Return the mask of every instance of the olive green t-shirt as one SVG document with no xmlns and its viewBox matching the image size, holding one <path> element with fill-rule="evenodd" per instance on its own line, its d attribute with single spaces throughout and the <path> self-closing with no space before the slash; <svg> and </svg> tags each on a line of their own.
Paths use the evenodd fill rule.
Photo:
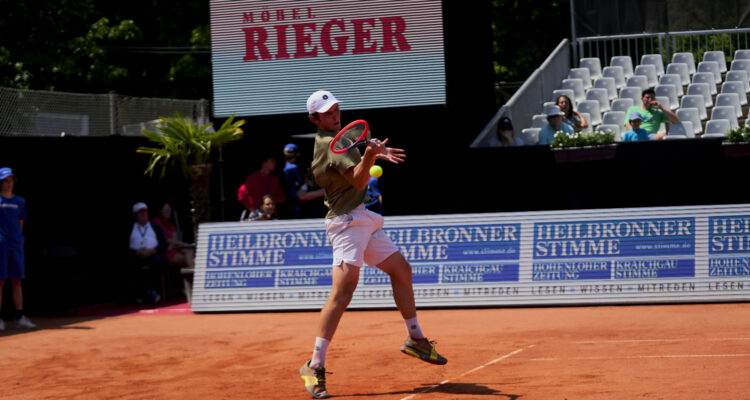
<svg viewBox="0 0 750 400">
<path fill-rule="evenodd" d="M 325 190 L 325 205 L 330 209 L 325 218 L 331 218 L 348 213 L 364 202 L 369 200 L 366 190 L 359 190 L 348 182 L 343 174 L 350 168 L 354 167 L 361 161 L 361 155 L 359 149 L 355 147 L 345 153 L 339 154 L 333 153 L 330 149 L 330 143 L 337 133 L 319 130 L 315 139 L 314 154 L 311 168 L 317 184 Z M 345 147 L 353 142 L 348 137 L 342 137 L 339 141 Z"/>
</svg>

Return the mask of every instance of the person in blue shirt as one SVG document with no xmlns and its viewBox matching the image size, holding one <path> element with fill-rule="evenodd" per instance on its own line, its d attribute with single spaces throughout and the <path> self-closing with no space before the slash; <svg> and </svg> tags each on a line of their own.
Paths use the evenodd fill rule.
<svg viewBox="0 0 750 400">
<path fill-rule="evenodd" d="M 13 317 L 16 327 L 32 329 L 37 327 L 23 314 L 23 304 L 22 281 L 25 277 L 24 242 L 23 226 L 27 217 L 25 200 L 21 197 L 14 194 L 15 177 L 12 170 L 7 168 L 0 168 L 0 293 L 1 295 L 5 280 L 9 279 L 12 287 L 12 296 L 15 309 Z M 5 329 L 4 321 L 0 319 L 0 331 Z M 2 296 L 0 296 L 0 310 L 2 305 Z"/>
<path fill-rule="evenodd" d="M 641 114 L 636 111 L 630 113 L 629 117 L 629 121 L 631 129 L 625 132 L 622 137 L 622 141 L 635 141 L 650 140 L 649 132 L 642 128 L 640 128 L 642 120 Z"/>
<path fill-rule="evenodd" d="M 548 123 L 540 130 L 538 140 L 538 145 L 550 145 L 554 140 L 555 133 L 559 131 L 563 131 L 570 135 L 574 135 L 575 133 L 573 127 L 563 121 L 563 117 L 565 114 L 561 111 L 559 107 L 555 105 L 549 108 L 547 115 Z"/>
</svg>

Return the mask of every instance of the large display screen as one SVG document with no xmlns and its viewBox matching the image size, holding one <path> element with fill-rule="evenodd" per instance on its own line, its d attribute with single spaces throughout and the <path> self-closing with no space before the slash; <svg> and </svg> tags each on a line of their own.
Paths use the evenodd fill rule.
<svg viewBox="0 0 750 400">
<path fill-rule="evenodd" d="M 214 115 L 218 117 L 306 113 L 306 98 L 316 90 L 330 90 L 347 110 L 445 104 L 445 67 L 441 2 L 434 0 L 324 1 L 214 0 L 210 2 L 214 99 Z"/>
</svg>

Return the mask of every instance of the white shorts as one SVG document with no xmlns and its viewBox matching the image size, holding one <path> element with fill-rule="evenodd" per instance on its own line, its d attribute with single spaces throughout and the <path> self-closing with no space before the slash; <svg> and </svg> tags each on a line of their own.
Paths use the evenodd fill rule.
<svg viewBox="0 0 750 400">
<path fill-rule="evenodd" d="M 369 210 L 362 204 L 349 213 L 325 220 L 327 234 L 332 244 L 333 250 L 333 265 L 337 266 L 343 262 L 354 266 L 361 267 L 365 264 L 371 266 L 376 266 L 393 254 L 400 250 L 383 231 L 384 220 L 382 216 Z"/>
</svg>

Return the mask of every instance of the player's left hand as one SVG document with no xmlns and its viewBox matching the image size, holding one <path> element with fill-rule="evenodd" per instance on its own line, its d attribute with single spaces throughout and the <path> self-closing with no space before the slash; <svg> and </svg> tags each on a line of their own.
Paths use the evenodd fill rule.
<svg viewBox="0 0 750 400">
<path fill-rule="evenodd" d="M 376 152 L 375 159 L 386 161 L 397 164 L 403 162 L 405 158 L 404 149 L 388 147 L 386 145 L 390 139 L 386 139 L 382 142 L 377 139 L 371 139 L 368 144 L 367 151 L 372 151 Z"/>
</svg>

